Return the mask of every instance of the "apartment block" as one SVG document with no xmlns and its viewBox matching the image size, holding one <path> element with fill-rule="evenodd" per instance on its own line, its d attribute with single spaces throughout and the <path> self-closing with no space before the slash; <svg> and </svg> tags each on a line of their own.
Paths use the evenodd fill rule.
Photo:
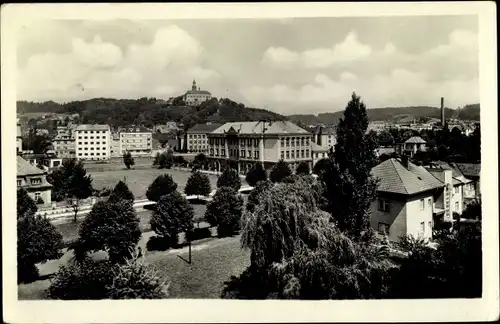
<svg viewBox="0 0 500 324">
<path fill-rule="evenodd" d="M 121 128 L 119 135 L 120 155 L 122 155 L 126 152 L 130 152 L 132 156 L 150 156 L 153 148 L 152 139 L 152 132 L 146 128 L 140 127 L 131 127 L 127 128 Z"/>
<path fill-rule="evenodd" d="M 75 150 L 77 159 L 86 160 L 109 160 L 111 156 L 110 152 L 111 140 L 111 134 L 109 125 L 98 125 L 84 124 L 76 127 L 75 132 Z"/>
<path fill-rule="evenodd" d="M 208 149 L 209 147 L 207 134 L 222 126 L 221 124 L 213 123 L 207 123 L 203 124 L 198 124 L 187 130 L 186 135 L 186 146 L 187 152 L 192 153 L 208 153 Z"/>
</svg>

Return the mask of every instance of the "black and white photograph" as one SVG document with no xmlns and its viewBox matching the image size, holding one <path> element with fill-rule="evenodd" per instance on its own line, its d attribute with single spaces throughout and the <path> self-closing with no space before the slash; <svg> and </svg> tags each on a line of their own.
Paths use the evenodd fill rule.
<svg viewBox="0 0 500 324">
<path fill-rule="evenodd" d="M 2 7 L 2 219 L 4 295 L 13 306 L 3 316 L 10 323 L 148 322 L 181 321 L 189 322 L 304 321 L 498 320 L 498 184 L 496 50 L 496 8 L 493 2 L 452 2 L 436 4 L 373 3 L 93 4 L 12 4 Z M 156 311 L 133 311 L 150 305 Z"/>
</svg>

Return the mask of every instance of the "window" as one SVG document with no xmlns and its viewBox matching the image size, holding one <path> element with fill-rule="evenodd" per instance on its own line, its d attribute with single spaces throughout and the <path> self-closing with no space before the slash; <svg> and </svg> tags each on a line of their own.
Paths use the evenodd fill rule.
<svg viewBox="0 0 500 324">
<path fill-rule="evenodd" d="M 304 158 L 304 150 L 301 150 L 301 158 Z"/>
<path fill-rule="evenodd" d="M 458 194 L 459 192 L 459 187 L 457 186 L 453 189 L 455 190 L 455 194 Z"/>
<path fill-rule="evenodd" d="M 378 210 L 380 211 L 389 212 L 389 201 L 384 199 L 379 199 L 378 202 Z"/>
<path fill-rule="evenodd" d="M 432 229 L 432 221 L 429 221 L 428 223 L 428 227 L 431 231 Z"/>
<path fill-rule="evenodd" d="M 281 158 L 283 161 L 284 157 L 284 151 L 281 151 Z"/>
<path fill-rule="evenodd" d="M 458 212 L 459 210 L 459 202 L 457 202 L 459 201 L 455 202 L 455 211 Z"/>
<path fill-rule="evenodd" d="M 298 150 L 296 150 L 296 158 L 300 158 L 300 154 L 299 156 L 300 151 Z"/>
<path fill-rule="evenodd" d="M 424 210 L 425 206 L 425 204 L 424 199 L 420 199 L 420 210 Z"/>
<path fill-rule="evenodd" d="M 421 234 L 425 234 L 425 222 L 421 222 L 420 225 L 420 230 Z"/>
<path fill-rule="evenodd" d="M 35 192 L 34 196 L 35 200 L 35 201 L 41 198 L 41 193 L 39 192 Z"/>
<path fill-rule="evenodd" d="M 290 157 L 290 152 L 288 151 L 286 151 L 286 159 L 289 159 Z"/>
<path fill-rule="evenodd" d="M 257 159 L 259 158 L 259 151 L 254 151 L 254 158 Z"/>
<path fill-rule="evenodd" d="M 291 158 L 294 159 L 295 157 L 295 152 L 293 149 L 291 152 Z"/>
<path fill-rule="evenodd" d="M 430 197 L 428 200 L 428 205 L 430 208 L 432 204 L 432 200 Z"/>
<path fill-rule="evenodd" d="M 379 234 L 385 235 L 385 234 L 389 235 L 389 230 L 390 226 L 387 224 L 379 222 L 378 225 L 378 230 Z"/>
<path fill-rule="evenodd" d="M 284 142 L 284 138 L 282 138 L 280 139 L 281 143 L 280 142 L 282 148 L 283 146 L 284 148 L 285 143 Z"/>
<path fill-rule="evenodd" d="M 23 180 L 19 179 L 17 181 L 17 186 L 21 186 L 22 185 L 22 181 Z"/>
<path fill-rule="evenodd" d="M 82 153 L 78 153 L 78 156 L 82 156 Z"/>
<path fill-rule="evenodd" d="M 241 157 L 244 158 L 245 158 L 245 150 L 241 150 Z"/>
</svg>

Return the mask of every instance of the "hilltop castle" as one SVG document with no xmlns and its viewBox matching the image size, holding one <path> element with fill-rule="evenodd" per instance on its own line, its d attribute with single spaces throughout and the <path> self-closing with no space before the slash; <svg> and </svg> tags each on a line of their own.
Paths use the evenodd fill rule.
<svg viewBox="0 0 500 324">
<path fill-rule="evenodd" d="M 187 105 L 191 105 L 196 106 L 200 104 L 205 101 L 210 100 L 212 96 L 210 92 L 203 90 L 201 90 L 198 86 L 197 88 L 196 82 L 197 81 L 193 80 L 192 89 L 187 91 L 183 97 L 184 101 Z"/>
</svg>

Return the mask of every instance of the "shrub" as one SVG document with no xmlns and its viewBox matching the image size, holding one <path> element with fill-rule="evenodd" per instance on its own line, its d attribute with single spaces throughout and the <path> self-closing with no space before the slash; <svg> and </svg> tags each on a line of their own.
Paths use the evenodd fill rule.
<svg viewBox="0 0 500 324">
<path fill-rule="evenodd" d="M 165 174 L 159 176 L 152 182 L 148 188 L 146 193 L 146 197 L 151 201 L 159 201 L 161 196 L 167 195 L 173 192 L 177 189 L 177 185 L 169 174 Z"/>
<path fill-rule="evenodd" d="M 165 240 L 169 242 L 169 246 L 175 246 L 178 242 L 178 233 L 191 230 L 193 227 L 193 222 L 194 212 L 193 208 L 185 198 L 179 193 L 176 191 L 172 193 L 161 197 L 157 204 L 157 205 L 150 220 L 151 227 L 153 231 Z"/>
<path fill-rule="evenodd" d="M 226 187 L 230 187 L 235 189 L 236 191 L 240 189 L 241 185 L 241 181 L 237 171 L 233 169 L 229 168 L 226 168 L 218 179 L 217 184 L 217 188 Z"/>
<path fill-rule="evenodd" d="M 234 188 L 228 187 L 220 187 L 217 191 L 212 200 L 207 206 L 205 217 L 206 221 L 212 225 L 210 226 L 217 226 L 218 235 L 221 237 L 230 236 L 236 233 L 240 228 L 240 222 L 242 214 L 243 204 L 243 198 L 238 194 Z"/>
<path fill-rule="evenodd" d="M 292 173 L 287 163 L 282 160 L 275 164 L 271 170 L 270 175 L 270 180 L 275 183 L 280 182 L 287 177 L 291 175 L 292 175 Z"/>
<path fill-rule="evenodd" d="M 249 185 L 253 187 L 254 186 L 260 181 L 266 181 L 267 179 L 267 174 L 263 167 L 261 162 L 256 162 L 254 165 L 248 172 L 245 179 Z"/>
<path fill-rule="evenodd" d="M 166 279 L 161 279 L 157 272 L 152 267 L 145 264 L 143 256 L 140 256 L 138 252 L 131 251 L 132 257 L 123 264 L 118 266 L 113 269 L 113 279 L 111 284 L 107 287 L 109 297 L 112 299 L 159 299 L 168 297 L 168 292 L 169 284 Z"/>
<path fill-rule="evenodd" d="M 121 200 L 127 200 L 132 202 L 134 201 L 134 197 L 133 193 L 129 190 L 128 186 L 122 181 L 119 181 L 109 196 L 108 201 L 113 202 L 117 202 Z"/>
<path fill-rule="evenodd" d="M 308 175 L 310 174 L 310 170 L 309 163 L 303 161 L 301 162 L 300 162 L 296 170 L 296 174 L 301 175 Z"/>
<path fill-rule="evenodd" d="M 96 300 L 109 298 L 107 287 L 113 282 L 113 265 L 109 260 L 94 261 L 88 257 L 78 262 L 73 262 L 68 265 L 61 266 L 59 270 L 51 280 L 51 284 L 47 291 L 48 298 L 52 299 L 73 300 Z"/>
<path fill-rule="evenodd" d="M 211 186 L 210 181 L 207 175 L 197 171 L 192 173 L 188 180 L 184 191 L 186 195 L 190 196 L 191 195 L 199 195 L 208 196 L 211 191 Z"/>
<path fill-rule="evenodd" d="M 151 236 L 148 240 L 146 244 L 146 249 L 149 251 L 165 251 L 170 248 L 170 242 L 159 236 Z"/>
<path fill-rule="evenodd" d="M 115 203 L 100 201 L 95 204 L 89 214 L 87 214 L 79 229 L 79 240 L 75 249 L 75 255 L 79 258 L 84 257 L 87 252 L 93 252 L 101 250 L 107 251 L 112 262 L 124 262 L 125 258 L 129 257 L 129 249 L 137 244 L 141 236 L 141 232 L 139 226 L 139 219 L 130 201 L 122 200 Z"/>
<path fill-rule="evenodd" d="M 35 215 L 32 213 L 17 219 L 17 247 L 18 279 L 19 282 L 28 282 L 38 278 L 38 271 L 35 264 L 45 262 L 51 259 L 58 259 L 62 254 L 60 250 L 62 247 L 62 236 L 51 222 L 44 217 Z"/>
<path fill-rule="evenodd" d="M 193 241 L 202 239 L 206 238 L 211 237 L 212 233 L 211 234 L 210 228 L 206 227 L 202 228 L 194 228 L 192 231 L 186 232 L 186 240 L 189 241 Z"/>
</svg>

